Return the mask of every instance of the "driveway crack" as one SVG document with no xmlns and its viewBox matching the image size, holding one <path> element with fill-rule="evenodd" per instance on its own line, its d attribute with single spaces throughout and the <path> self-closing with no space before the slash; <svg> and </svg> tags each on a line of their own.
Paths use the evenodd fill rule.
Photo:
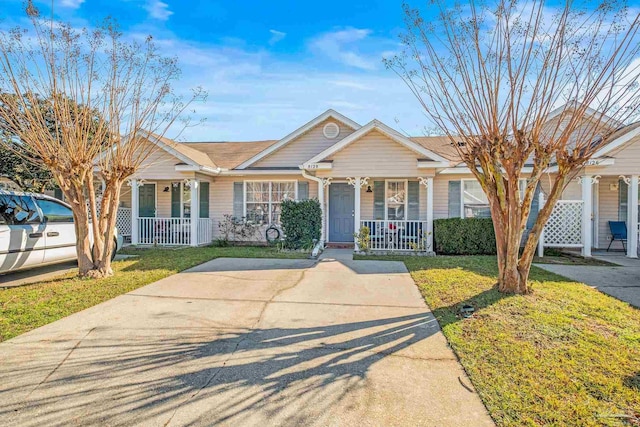
<svg viewBox="0 0 640 427">
<path fill-rule="evenodd" d="M 54 368 L 45 378 L 41 381 L 27 394 L 26 398 L 30 397 L 32 393 L 48 380 L 60 367 L 68 360 L 71 355 L 80 345 L 96 328 L 94 327 L 89 330 L 70 350 L 67 354 Z"/>
</svg>

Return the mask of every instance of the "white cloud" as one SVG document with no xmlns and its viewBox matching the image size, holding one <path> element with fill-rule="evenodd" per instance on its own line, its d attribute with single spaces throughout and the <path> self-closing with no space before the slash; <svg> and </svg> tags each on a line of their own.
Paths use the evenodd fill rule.
<svg viewBox="0 0 640 427">
<path fill-rule="evenodd" d="M 311 41 L 310 45 L 311 49 L 324 55 L 330 59 L 348 66 L 364 70 L 374 70 L 380 62 L 380 57 L 372 58 L 359 52 L 356 45 L 364 41 L 371 35 L 372 31 L 368 29 L 347 28 L 323 34 Z"/>
<path fill-rule="evenodd" d="M 286 37 L 287 33 L 272 29 L 269 30 L 270 34 L 271 32 L 271 37 L 269 41 L 269 45 L 273 45 L 282 40 Z"/>
<path fill-rule="evenodd" d="M 157 20 L 164 21 L 168 20 L 170 16 L 175 12 L 169 10 L 169 5 L 160 0 L 147 0 L 145 5 L 145 9 L 148 13 L 149 17 Z M 78 1 L 76 0 L 65 0 L 68 1 Z M 85 1 L 81 0 L 79 1 Z"/>
<path fill-rule="evenodd" d="M 61 0 L 60 5 L 67 8 L 76 9 L 80 7 L 85 1 L 86 0 Z"/>
</svg>

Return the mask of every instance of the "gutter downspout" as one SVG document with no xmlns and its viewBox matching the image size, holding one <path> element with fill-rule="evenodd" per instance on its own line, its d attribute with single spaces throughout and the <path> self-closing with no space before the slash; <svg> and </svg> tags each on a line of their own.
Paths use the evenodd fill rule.
<svg viewBox="0 0 640 427">
<path fill-rule="evenodd" d="M 325 240 L 326 219 L 325 213 L 324 192 L 324 187 L 322 178 L 316 177 L 308 174 L 306 170 L 301 166 L 300 167 L 302 176 L 307 179 L 314 181 L 318 184 L 318 199 L 320 204 L 321 210 L 322 222 L 320 244 L 323 248 Z"/>
</svg>

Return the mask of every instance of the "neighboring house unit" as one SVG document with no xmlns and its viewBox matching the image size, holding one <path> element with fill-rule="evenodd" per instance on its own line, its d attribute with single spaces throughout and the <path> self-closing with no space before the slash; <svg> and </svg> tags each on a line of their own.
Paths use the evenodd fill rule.
<svg viewBox="0 0 640 427">
<path fill-rule="evenodd" d="M 432 247 L 433 220 L 439 218 L 481 216 L 489 216 L 487 200 L 478 183 L 458 158 L 456 150 L 445 137 L 407 137 L 377 120 L 361 125 L 333 110 L 329 110 L 279 140 L 244 142 L 215 142 L 179 143 L 148 134 L 149 143 L 159 146 L 123 192 L 120 227 L 134 244 L 207 244 L 220 236 L 219 223 L 228 215 L 266 225 L 279 222 L 280 202 L 284 199 L 318 198 L 323 208 L 323 242 L 354 242 L 353 236 L 363 225 L 370 228 L 374 250 L 427 250 Z M 638 176 L 640 172 L 640 124 L 622 127 L 581 173 L 580 182 L 572 182 L 565 191 L 562 202 L 545 233 L 545 245 L 583 247 L 583 252 L 589 256 L 592 247 L 607 248 L 611 237 L 607 221 L 627 221 L 629 228 L 629 254 L 636 257 L 638 226 Z M 550 180 L 544 176 L 539 191 L 544 194 Z M 536 215 L 539 201 L 536 197 L 533 209 Z"/>
</svg>

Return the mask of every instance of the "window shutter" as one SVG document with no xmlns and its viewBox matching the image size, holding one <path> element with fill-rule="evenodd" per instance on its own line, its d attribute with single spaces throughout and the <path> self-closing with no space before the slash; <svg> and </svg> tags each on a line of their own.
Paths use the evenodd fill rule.
<svg viewBox="0 0 640 427">
<path fill-rule="evenodd" d="M 415 181 L 408 181 L 408 214 L 407 219 L 412 220 L 418 220 L 420 212 L 419 211 L 419 205 L 420 207 L 419 198 L 420 190 L 419 186 L 419 182 Z"/>
<path fill-rule="evenodd" d="M 209 218 L 209 194 L 210 194 L 209 190 L 210 186 L 209 182 L 200 182 L 199 191 L 199 218 Z"/>
<path fill-rule="evenodd" d="M 385 206 L 385 202 L 384 198 L 385 192 L 385 181 L 375 181 L 373 189 L 374 193 L 374 218 L 377 220 L 385 220 L 385 211 L 384 213 Z"/>
<path fill-rule="evenodd" d="M 309 197 L 309 183 L 305 181 L 299 181 L 298 184 L 298 200 L 307 200 Z"/>
<path fill-rule="evenodd" d="M 233 187 L 233 215 L 236 219 L 240 219 L 243 217 L 244 205 L 244 189 L 243 182 L 234 182 Z"/>
<path fill-rule="evenodd" d="M 171 217 L 175 218 L 179 218 L 181 215 L 181 209 L 180 205 L 181 201 L 181 187 L 180 183 L 171 183 Z"/>
<path fill-rule="evenodd" d="M 619 182 L 619 192 L 618 215 L 618 221 L 627 221 L 628 211 L 628 185 L 622 178 Z"/>
<path fill-rule="evenodd" d="M 538 183 L 536 189 L 535 189 L 530 212 L 528 217 L 526 226 L 527 230 L 531 230 L 535 223 L 537 219 L 540 207 L 539 202 L 539 197 L 541 189 L 540 183 Z"/>
<path fill-rule="evenodd" d="M 461 181 L 449 181 L 448 186 L 448 214 L 449 218 L 461 217 Z"/>
</svg>

